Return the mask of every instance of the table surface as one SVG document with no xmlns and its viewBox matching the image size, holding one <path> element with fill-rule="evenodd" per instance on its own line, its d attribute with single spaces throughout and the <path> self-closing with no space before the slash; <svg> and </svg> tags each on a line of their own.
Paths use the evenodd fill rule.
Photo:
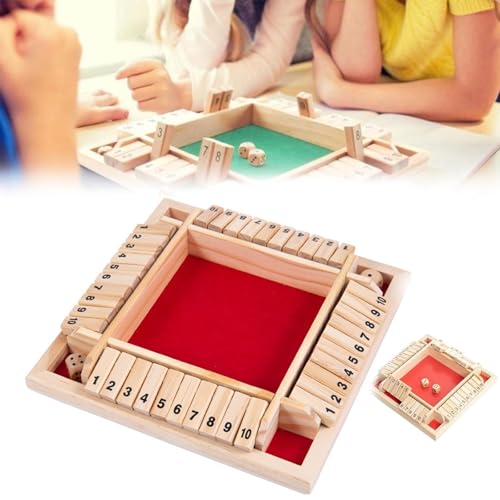
<svg viewBox="0 0 500 500">
<path fill-rule="evenodd" d="M 125 82 L 116 80 L 112 74 L 98 77 L 81 80 L 80 91 L 87 92 L 101 88 L 114 93 L 119 97 L 122 104 L 130 110 L 130 120 L 135 121 L 149 117 L 153 113 L 145 113 L 138 110 L 131 97 Z M 315 94 L 310 61 L 291 66 L 278 84 L 267 92 L 267 94 L 278 92 L 294 96 L 302 90 Z M 77 130 L 77 139 L 79 148 L 89 147 L 115 139 L 116 135 L 116 129 L 120 122 L 115 122 L 81 128 Z M 446 123 L 446 125 L 481 134 L 487 135 L 500 136 L 500 103 L 496 103 L 488 115 L 483 121 L 476 123 Z M 489 183 L 500 178 L 500 150 L 480 169 L 466 182 L 472 185 Z"/>
</svg>

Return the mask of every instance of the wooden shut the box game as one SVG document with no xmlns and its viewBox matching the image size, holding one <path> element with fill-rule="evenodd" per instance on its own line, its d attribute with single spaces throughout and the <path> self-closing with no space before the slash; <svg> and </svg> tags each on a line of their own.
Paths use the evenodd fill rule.
<svg viewBox="0 0 500 500">
<path fill-rule="evenodd" d="M 409 273 L 356 255 L 352 245 L 216 206 L 204 210 L 165 199 L 144 224 L 136 226 L 65 318 L 58 335 L 26 379 L 34 390 L 230 465 L 303 492 L 310 492 L 316 481 L 403 296 Z"/>
<path fill-rule="evenodd" d="M 468 359 L 459 351 L 430 336 L 426 336 L 410 345 L 381 369 L 375 384 L 376 396 L 432 438 L 436 439 L 444 433 L 473 402 L 489 388 L 495 379 L 494 375 L 479 364 Z"/>
<path fill-rule="evenodd" d="M 332 111 L 315 107 L 310 94 L 300 93 L 296 100 L 279 96 L 255 99 L 239 98 L 231 101 L 231 91 L 226 92 L 210 92 L 205 111 L 199 114 L 188 110 L 178 110 L 117 127 L 116 136 L 79 151 L 79 160 L 81 165 L 105 177 L 125 185 L 144 186 L 165 186 L 216 183 L 226 179 L 249 183 L 264 181 L 280 181 L 300 176 L 317 177 L 326 182 L 342 179 L 362 181 L 404 174 L 426 163 L 429 157 L 426 152 L 410 146 L 393 143 L 390 130 L 355 120 Z"/>
</svg>

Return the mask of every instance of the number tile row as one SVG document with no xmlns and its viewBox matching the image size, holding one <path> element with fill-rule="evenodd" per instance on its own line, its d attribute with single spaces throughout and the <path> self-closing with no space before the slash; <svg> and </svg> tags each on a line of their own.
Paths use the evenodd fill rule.
<svg viewBox="0 0 500 500">
<path fill-rule="evenodd" d="M 372 289 L 350 280 L 332 314 L 295 385 L 290 394 L 290 398 L 312 407 L 321 419 L 323 425 L 330 427 L 334 426 L 345 404 L 346 398 L 350 397 L 354 385 L 365 362 L 366 357 L 385 319 L 388 305 L 387 300 Z"/>
<path fill-rule="evenodd" d="M 85 327 L 99 333 L 103 333 L 134 290 L 174 235 L 177 229 L 174 225 L 166 221 L 161 221 L 154 224 L 137 225 L 134 230 L 80 299 L 78 303 L 70 312 L 61 325 L 61 329 L 64 334 L 69 334 L 80 327 Z"/>
<path fill-rule="evenodd" d="M 236 238 L 250 242 L 292 255 L 334 267 L 341 268 L 350 254 L 354 253 L 356 247 L 352 245 L 314 235 L 256 217 L 235 212 L 231 210 L 225 210 L 221 207 L 214 205 L 203 212 L 195 219 L 194 224 L 198 226 Z"/>
<path fill-rule="evenodd" d="M 89 393 L 125 408 L 147 415 L 192 432 L 247 451 L 254 449 L 257 434 L 261 420 L 268 405 L 267 401 L 253 397 L 170 368 L 135 357 L 128 353 L 105 347 L 85 387 Z"/>
</svg>

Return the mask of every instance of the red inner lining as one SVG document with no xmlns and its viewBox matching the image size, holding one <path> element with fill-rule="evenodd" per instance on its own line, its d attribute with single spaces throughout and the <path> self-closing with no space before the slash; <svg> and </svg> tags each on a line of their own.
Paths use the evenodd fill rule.
<svg viewBox="0 0 500 500">
<path fill-rule="evenodd" d="M 441 424 L 438 420 L 434 419 L 428 424 L 428 426 L 435 430 L 441 426 Z"/>
<path fill-rule="evenodd" d="M 218 373 L 272 392 L 276 391 L 324 300 L 319 296 L 195 257 L 188 256 L 130 339 L 130 343 Z"/>
<path fill-rule="evenodd" d="M 70 378 L 68 370 L 66 366 L 65 360 L 63 359 L 61 363 L 55 368 L 54 373 L 61 376 L 66 378 Z"/>
<path fill-rule="evenodd" d="M 436 405 L 465 378 L 430 355 L 426 356 L 412 369 L 400 379 L 412 388 L 412 392 L 421 398 L 432 406 Z M 439 384 L 441 388 L 439 394 L 433 394 L 432 389 L 432 384 Z M 429 385 L 426 389 L 421 386 L 421 378 L 429 378 Z"/>
<path fill-rule="evenodd" d="M 278 429 L 268 448 L 267 453 L 278 457 L 296 464 L 301 465 L 305 458 L 313 441 L 309 439 L 284 430 Z"/>
</svg>

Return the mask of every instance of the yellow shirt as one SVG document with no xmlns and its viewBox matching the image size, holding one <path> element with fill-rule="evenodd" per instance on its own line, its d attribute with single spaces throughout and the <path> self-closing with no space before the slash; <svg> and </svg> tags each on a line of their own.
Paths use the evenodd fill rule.
<svg viewBox="0 0 500 500">
<path fill-rule="evenodd" d="M 453 52 L 453 28 L 452 15 L 467 15 L 495 8 L 494 0 L 407 0 L 406 3 L 398 0 L 377 0 L 378 19 L 382 50 L 384 68 L 396 79 L 405 81 L 429 78 L 441 78 L 452 77 L 455 72 Z"/>
</svg>

